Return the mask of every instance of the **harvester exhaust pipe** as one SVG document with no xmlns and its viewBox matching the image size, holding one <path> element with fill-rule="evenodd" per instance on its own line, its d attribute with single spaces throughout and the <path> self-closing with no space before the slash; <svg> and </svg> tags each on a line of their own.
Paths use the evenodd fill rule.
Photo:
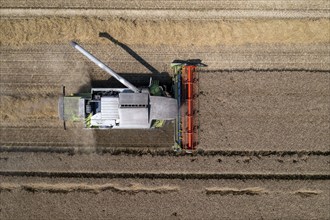
<svg viewBox="0 0 330 220">
<path fill-rule="evenodd" d="M 75 42 L 73 41 L 70 42 L 71 46 L 72 46 L 80 52 L 97 65 L 102 69 L 108 73 L 115 78 L 124 85 L 131 90 L 136 93 L 140 93 L 141 91 L 125 79 L 120 76 L 111 69 L 106 65 L 91 54 Z"/>
</svg>

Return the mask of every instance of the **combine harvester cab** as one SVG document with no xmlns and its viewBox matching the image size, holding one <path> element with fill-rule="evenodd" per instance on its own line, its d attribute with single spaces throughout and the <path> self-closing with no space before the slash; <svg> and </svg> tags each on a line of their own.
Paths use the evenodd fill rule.
<svg viewBox="0 0 330 220">
<path fill-rule="evenodd" d="M 198 103 L 199 88 L 198 84 L 199 80 L 197 68 L 199 67 L 203 67 L 207 66 L 198 59 L 194 60 L 174 60 L 171 65 L 174 71 L 174 79 L 173 77 L 174 84 L 175 98 L 177 99 L 178 107 L 178 115 L 176 120 L 175 131 L 175 145 L 174 147 L 177 152 L 183 150 L 188 153 L 192 153 L 196 148 L 198 144 L 198 138 L 199 120 L 198 116 L 199 102 Z"/>
<path fill-rule="evenodd" d="M 78 94 L 69 96 L 65 96 L 65 87 L 63 87 L 63 95 L 59 100 L 59 116 L 64 122 L 64 129 L 66 129 L 65 121 L 83 121 L 86 128 L 115 129 L 148 129 L 158 127 L 162 127 L 166 121 L 172 121 L 176 119 L 178 113 L 177 100 L 171 97 L 168 97 L 166 92 L 158 85 L 158 81 L 154 81 L 150 80 L 149 86 L 144 88 L 137 88 L 128 81 L 119 75 L 75 42 L 71 42 L 72 46 L 101 68 L 128 88 L 92 88 L 90 93 Z"/>
</svg>

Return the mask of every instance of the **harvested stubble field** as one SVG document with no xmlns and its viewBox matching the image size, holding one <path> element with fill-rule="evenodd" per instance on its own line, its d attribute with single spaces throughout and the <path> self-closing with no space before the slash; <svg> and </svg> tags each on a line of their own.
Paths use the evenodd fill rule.
<svg viewBox="0 0 330 220">
<path fill-rule="evenodd" d="M 1 122 L 0 173 L 0 219 L 99 219 L 103 218 L 172 219 L 275 219 L 329 219 L 330 114 L 330 60 L 329 49 L 330 37 L 329 2 L 324 0 L 254 1 L 131 1 L 34 1 L 1 1 L 0 6 L 0 61 L 0 118 Z M 66 84 L 67 93 L 86 91 L 92 86 L 107 86 L 117 84 L 111 78 L 69 46 L 69 40 L 76 40 L 115 70 L 137 85 L 146 85 L 150 76 L 167 83 L 172 73 L 168 65 L 174 59 L 200 58 L 209 66 L 199 70 L 200 139 L 199 150 L 192 155 L 176 155 L 171 149 L 173 142 L 173 125 L 157 130 L 94 131 L 82 130 L 79 124 L 69 124 L 65 132 L 57 116 L 57 99 L 61 92 L 61 85 Z M 109 33 L 118 43 L 99 37 L 99 33 Z"/>
</svg>

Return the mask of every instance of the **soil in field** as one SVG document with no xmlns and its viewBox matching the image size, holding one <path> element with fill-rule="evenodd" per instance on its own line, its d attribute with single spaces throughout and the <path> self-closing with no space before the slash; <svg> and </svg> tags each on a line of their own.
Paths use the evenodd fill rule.
<svg viewBox="0 0 330 220">
<path fill-rule="evenodd" d="M 330 92 L 330 76 L 328 72 L 321 72 L 317 73 L 309 72 L 251 72 L 247 71 L 243 73 L 227 71 L 229 72 L 200 72 L 200 116 L 200 147 L 205 149 L 248 150 L 264 149 L 283 150 L 306 150 L 311 149 L 328 150 L 330 146 L 329 126 Z"/>
</svg>

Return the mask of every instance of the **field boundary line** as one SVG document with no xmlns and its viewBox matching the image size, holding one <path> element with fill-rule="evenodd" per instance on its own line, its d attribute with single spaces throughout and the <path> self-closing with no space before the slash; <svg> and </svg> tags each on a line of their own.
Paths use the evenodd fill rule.
<svg viewBox="0 0 330 220">
<path fill-rule="evenodd" d="M 24 152 L 31 153 L 60 153 L 73 155 L 76 154 L 91 154 L 89 153 L 116 155 L 133 155 L 140 156 L 144 155 L 159 156 L 178 156 L 182 155 L 199 156 L 291 156 L 295 155 L 302 156 L 308 155 L 309 156 L 330 156 L 330 151 L 310 151 L 306 150 L 300 151 L 253 151 L 217 150 L 204 150 L 200 149 L 191 154 L 187 154 L 175 152 L 171 149 L 166 150 L 160 149 L 136 149 L 122 148 L 100 147 L 75 147 L 71 146 L 63 147 L 53 147 L 41 146 L 37 147 L 23 146 L 18 147 L 16 146 L 0 146 L 0 153 L 4 152 L 13 153 L 20 153 Z"/>
<path fill-rule="evenodd" d="M 146 179 L 180 179 L 184 180 L 189 179 L 243 179 L 254 179 L 277 180 L 330 180 L 330 175 L 326 174 L 285 174 L 281 173 L 273 174 L 251 173 L 126 173 L 104 172 L 58 172 L 36 171 L 0 171 L 0 176 L 30 177 L 55 178 L 107 178 L 114 179 L 118 178 L 125 179 L 135 178 Z"/>
</svg>

